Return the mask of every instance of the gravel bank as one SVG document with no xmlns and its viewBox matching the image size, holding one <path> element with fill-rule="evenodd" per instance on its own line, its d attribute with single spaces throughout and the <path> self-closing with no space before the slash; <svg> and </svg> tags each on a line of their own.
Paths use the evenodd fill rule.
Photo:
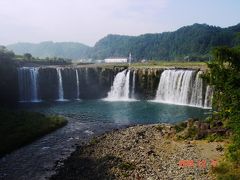
<svg viewBox="0 0 240 180">
<path fill-rule="evenodd" d="M 57 165 L 57 174 L 50 179 L 150 179 L 148 180 L 157 179 L 214 179 L 211 171 L 213 160 L 217 160 L 223 156 L 224 152 L 218 150 L 225 145 L 219 142 L 213 142 L 209 143 L 205 141 L 186 141 L 175 140 L 174 133 L 170 133 L 156 125 L 140 125 L 131 127 L 125 129 L 114 131 L 92 139 L 89 143 L 77 148 L 77 150 L 65 161 Z M 179 162 L 188 162 L 182 166 L 178 164 Z M 169 125 L 164 125 L 170 130 Z M 204 163 L 206 160 L 206 168 Z"/>
</svg>

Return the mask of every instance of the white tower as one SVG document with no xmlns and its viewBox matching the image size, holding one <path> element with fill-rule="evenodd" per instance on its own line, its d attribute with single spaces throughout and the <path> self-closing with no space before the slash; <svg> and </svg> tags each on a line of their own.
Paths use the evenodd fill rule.
<svg viewBox="0 0 240 180">
<path fill-rule="evenodd" d="M 131 53 L 130 51 L 128 59 L 129 65 L 131 64 L 132 58 Z"/>
</svg>

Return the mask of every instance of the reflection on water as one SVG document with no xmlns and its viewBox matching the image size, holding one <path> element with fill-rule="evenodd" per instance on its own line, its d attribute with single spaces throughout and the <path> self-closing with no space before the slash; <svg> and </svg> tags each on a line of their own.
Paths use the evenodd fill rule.
<svg viewBox="0 0 240 180">
<path fill-rule="evenodd" d="M 69 122 L 66 126 L 38 140 L 33 143 L 18 150 L 0 159 L 0 179 L 41 179 L 52 174 L 54 169 L 55 162 L 67 157 L 82 141 L 86 141 L 91 137 L 113 129 L 127 126 L 133 124 L 144 124 L 164 122 L 170 122 L 172 123 L 190 118 L 203 118 L 209 115 L 209 110 L 191 107 L 183 106 L 169 105 L 144 101 L 120 102 L 111 102 L 99 100 L 94 100 L 90 101 L 75 101 L 57 102 L 47 103 L 47 102 L 24 104 L 20 104 L 20 108 L 40 112 L 47 114 L 57 114 L 62 115 L 68 118 Z"/>
</svg>

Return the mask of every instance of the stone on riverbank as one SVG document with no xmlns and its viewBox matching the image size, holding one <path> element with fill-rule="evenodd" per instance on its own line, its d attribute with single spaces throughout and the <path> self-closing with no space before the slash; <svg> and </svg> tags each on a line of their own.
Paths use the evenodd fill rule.
<svg viewBox="0 0 240 180">
<path fill-rule="evenodd" d="M 223 146 L 223 143 L 218 142 L 196 141 L 197 140 L 189 141 L 178 141 L 174 140 L 174 135 L 175 131 L 172 125 L 147 125 L 139 126 L 130 127 L 126 129 L 111 132 L 95 138 L 87 144 L 78 148 L 68 159 L 64 161 L 64 166 L 57 170 L 57 174 L 52 177 L 52 179 L 185 179 L 189 178 L 204 179 L 212 179 L 211 170 L 211 164 L 213 160 L 218 160 L 223 155 L 224 151 L 218 151 L 216 147 Z M 182 161 L 192 162 L 190 166 L 181 166 Z M 202 161 L 206 161 L 206 167 L 202 167 L 198 164 Z"/>
</svg>

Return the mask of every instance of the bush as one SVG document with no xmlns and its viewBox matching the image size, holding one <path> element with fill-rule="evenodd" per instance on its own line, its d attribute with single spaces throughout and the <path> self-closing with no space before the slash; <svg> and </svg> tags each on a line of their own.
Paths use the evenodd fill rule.
<svg viewBox="0 0 240 180">
<path fill-rule="evenodd" d="M 135 169 L 135 165 L 134 165 L 130 163 L 129 163 L 124 162 L 120 164 L 119 167 L 120 169 L 128 171 L 129 170 L 134 170 Z"/>
<path fill-rule="evenodd" d="M 8 153 L 22 146 L 32 142 L 33 141 L 38 138 L 52 131 L 65 125 L 67 122 L 64 118 L 56 116 L 48 116 L 48 117 L 40 113 L 33 112 L 19 111 L 13 111 L 0 109 L 0 157 L 7 153 Z"/>
<path fill-rule="evenodd" d="M 218 167 L 213 168 L 213 174 L 214 172 L 217 176 L 217 179 L 220 180 L 239 180 L 240 178 L 240 174 L 239 169 L 238 169 L 231 164 L 232 163 L 227 162 L 223 162 L 221 163 L 217 166 Z"/>
<path fill-rule="evenodd" d="M 221 120 L 226 128 L 230 128 L 232 133 L 232 139 L 230 145 L 229 143 L 228 151 L 226 154 L 227 160 L 229 161 L 228 164 L 221 164 L 216 170 L 217 173 L 223 172 L 220 179 L 240 179 L 240 130 L 240 93 L 240 47 L 236 48 L 218 47 L 213 52 L 214 58 L 208 65 L 210 70 L 204 77 L 207 81 L 209 83 L 214 86 L 213 107 L 216 113 L 213 114 L 213 120 Z M 218 137 L 210 137 L 209 136 L 210 140 L 214 140 Z"/>
<path fill-rule="evenodd" d="M 187 136 L 185 137 L 190 138 L 194 138 L 197 134 L 197 128 L 195 127 L 189 127 L 187 132 Z"/>
<path fill-rule="evenodd" d="M 187 127 L 187 123 L 186 122 L 183 122 L 176 124 L 174 127 L 177 133 L 182 131 Z"/>
<path fill-rule="evenodd" d="M 222 142 L 224 138 L 223 136 L 216 134 L 211 134 L 207 136 L 206 139 L 207 140 L 209 141 L 207 142 L 215 142 L 213 141 L 218 142 Z"/>
<path fill-rule="evenodd" d="M 240 150 L 238 146 L 234 143 L 233 143 L 229 145 L 228 150 L 227 156 L 229 159 L 237 164 L 240 164 Z"/>
</svg>

